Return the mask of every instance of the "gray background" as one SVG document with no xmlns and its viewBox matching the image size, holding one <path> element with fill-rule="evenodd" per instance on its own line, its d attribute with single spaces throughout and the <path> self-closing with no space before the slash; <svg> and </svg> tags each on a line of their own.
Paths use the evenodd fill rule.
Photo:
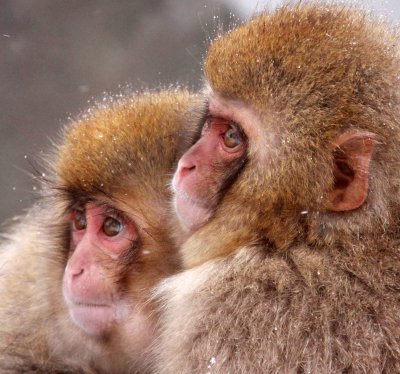
<svg viewBox="0 0 400 374">
<path fill-rule="evenodd" d="M 21 212 L 33 202 L 37 185 L 29 174 L 35 174 L 38 156 L 50 148 L 50 139 L 55 139 L 63 123 L 89 106 L 93 100 L 100 99 L 104 93 L 117 93 L 129 86 L 134 91 L 178 82 L 196 89 L 202 85 L 201 63 L 207 43 L 223 24 L 225 28 L 244 19 L 265 5 L 272 8 L 282 1 L 232 0 L 118 0 L 1 0 L 0 15 L 0 222 Z M 363 2 L 377 13 L 397 22 L 400 17 L 400 2 L 396 0 Z"/>
</svg>

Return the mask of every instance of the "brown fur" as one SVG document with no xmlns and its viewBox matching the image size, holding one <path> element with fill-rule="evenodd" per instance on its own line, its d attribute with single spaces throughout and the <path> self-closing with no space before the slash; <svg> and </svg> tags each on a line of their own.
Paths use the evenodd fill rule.
<svg viewBox="0 0 400 374">
<path fill-rule="evenodd" d="M 110 373 L 134 372 L 145 373 L 147 365 L 142 352 L 136 352 L 135 332 L 143 326 L 136 326 L 134 320 L 129 321 L 103 340 L 91 338 L 77 328 L 70 319 L 62 297 L 61 284 L 69 250 L 69 234 L 68 207 L 77 200 L 100 197 L 113 203 L 134 220 L 139 227 L 141 239 L 140 258 L 125 259 L 125 278 L 121 287 L 136 307 L 148 310 L 150 320 L 156 316 L 146 298 L 149 289 L 161 278 L 176 271 L 178 265 L 169 229 L 166 224 L 168 216 L 168 180 L 177 159 L 182 125 L 185 120 L 184 113 L 196 99 L 186 91 L 168 91 L 124 98 L 90 110 L 80 119 L 66 128 L 63 142 L 57 149 L 54 184 L 44 186 L 43 195 L 25 217 L 8 232 L 1 246 L 0 269 L 0 372 L 81 373 L 101 372 Z"/>
<path fill-rule="evenodd" d="M 182 256 L 187 270 L 163 283 L 158 292 L 165 304 L 161 337 L 157 348 L 159 355 L 157 373 L 400 373 L 400 287 L 399 224 L 400 140 L 399 89 L 400 66 L 397 35 L 390 27 L 375 22 L 355 9 L 336 5 L 302 4 L 283 7 L 272 14 L 264 13 L 212 43 L 205 64 L 205 72 L 212 94 L 245 105 L 254 115 L 263 133 L 275 140 L 261 145 L 258 139 L 249 137 L 248 160 L 240 175 L 225 193 L 212 219 L 190 237 L 182 247 Z M 332 143 L 337 135 L 349 129 L 365 130 L 376 134 L 377 140 L 369 171 L 369 194 L 363 206 L 351 212 L 330 212 L 325 208 L 326 194 L 333 184 Z"/>
</svg>

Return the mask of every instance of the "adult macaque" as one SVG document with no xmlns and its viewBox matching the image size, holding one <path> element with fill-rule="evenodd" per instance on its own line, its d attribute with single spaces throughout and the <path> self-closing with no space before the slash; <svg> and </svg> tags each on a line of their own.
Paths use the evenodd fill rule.
<svg viewBox="0 0 400 374">
<path fill-rule="evenodd" d="M 0 372 L 64 372 L 145 373 L 148 367 L 146 351 L 153 338 L 156 315 L 152 303 L 148 301 L 149 291 L 160 279 L 176 271 L 179 265 L 168 225 L 169 209 L 168 179 L 176 164 L 181 127 L 184 121 L 184 113 L 195 99 L 187 91 L 175 92 L 171 91 L 123 99 L 90 111 L 67 129 L 63 143 L 57 150 L 55 165 L 55 182 L 45 186 L 42 198 L 14 229 L 2 247 L 0 262 Z"/>
<path fill-rule="evenodd" d="M 157 292 L 164 302 L 157 373 L 400 373 L 400 263 L 399 237 L 400 207 L 400 118 L 399 113 L 400 65 L 397 36 L 389 27 L 374 22 L 361 12 L 345 6 L 301 4 L 283 7 L 272 14 L 264 13 L 212 43 L 205 64 L 205 73 L 210 87 L 206 119 L 200 124 L 193 145 L 181 158 L 173 180 L 174 204 L 182 225 L 191 235 L 181 248 L 185 271 L 164 282 Z"/>
</svg>

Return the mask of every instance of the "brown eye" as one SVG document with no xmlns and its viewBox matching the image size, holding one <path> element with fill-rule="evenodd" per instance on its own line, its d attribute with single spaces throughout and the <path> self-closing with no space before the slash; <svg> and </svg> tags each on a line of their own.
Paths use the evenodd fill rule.
<svg viewBox="0 0 400 374">
<path fill-rule="evenodd" d="M 231 127 L 224 133 L 223 137 L 223 141 L 225 146 L 229 148 L 234 148 L 238 146 L 242 143 L 242 139 L 239 133 L 235 128 Z"/>
<path fill-rule="evenodd" d="M 75 211 L 73 222 L 74 228 L 77 230 L 82 230 L 86 229 L 87 223 L 85 215 L 86 214 L 82 211 L 77 211 L 79 210 Z"/>
<path fill-rule="evenodd" d="M 118 235 L 122 230 L 123 228 L 123 224 L 119 221 L 116 219 L 112 217 L 107 217 L 104 222 L 102 228 L 105 235 L 111 237 Z"/>
</svg>

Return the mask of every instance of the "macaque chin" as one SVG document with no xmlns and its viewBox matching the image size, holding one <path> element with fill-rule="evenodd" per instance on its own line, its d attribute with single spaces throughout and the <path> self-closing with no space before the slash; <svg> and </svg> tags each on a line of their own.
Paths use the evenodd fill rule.
<svg viewBox="0 0 400 374">
<path fill-rule="evenodd" d="M 112 330 L 115 324 L 120 323 L 127 318 L 134 306 L 122 298 L 118 288 L 118 284 L 110 273 L 110 268 L 114 267 L 118 268 L 118 258 L 128 251 L 133 251 L 137 250 L 139 238 L 137 227 L 130 219 L 117 210 L 107 205 L 90 202 L 80 207 L 74 208 L 71 214 L 71 254 L 64 273 L 63 282 L 63 294 L 71 317 L 75 324 L 88 334 L 94 336 L 103 335 Z"/>
</svg>

